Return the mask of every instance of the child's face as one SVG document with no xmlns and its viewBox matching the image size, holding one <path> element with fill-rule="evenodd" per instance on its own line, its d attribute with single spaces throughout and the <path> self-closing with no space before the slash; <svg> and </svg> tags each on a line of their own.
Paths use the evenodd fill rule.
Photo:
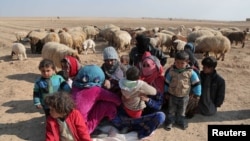
<svg viewBox="0 0 250 141">
<path fill-rule="evenodd" d="M 58 118 L 63 117 L 63 115 L 57 112 L 56 111 L 54 108 L 50 107 L 50 113 L 51 117 L 56 118 L 54 119 Z"/>
<path fill-rule="evenodd" d="M 175 65 L 177 69 L 182 69 L 186 68 L 186 67 L 188 64 L 188 60 L 175 60 Z"/>
<path fill-rule="evenodd" d="M 203 71 L 205 74 L 209 74 L 213 73 L 214 69 L 213 67 L 204 66 L 203 64 Z"/>
<path fill-rule="evenodd" d="M 44 67 L 40 69 L 41 74 L 43 78 L 50 78 L 55 72 L 54 68 L 53 70 L 52 67 Z"/>
<path fill-rule="evenodd" d="M 127 59 L 123 58 L 121 58 L 121 63 L 125 65 L 129 65 L 127 64 L 129 63 Z"/>
</svg>

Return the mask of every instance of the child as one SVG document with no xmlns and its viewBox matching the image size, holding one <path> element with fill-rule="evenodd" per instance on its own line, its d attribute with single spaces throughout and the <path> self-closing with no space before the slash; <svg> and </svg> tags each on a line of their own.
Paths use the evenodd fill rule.
<svg viewBox="0 0 250 141">
<path fill-rule="evenodd" d="M 216 68 L 217 64 L 217 60 L 213 57 L 210 56 L 205 58 L 202 61 L 203 69 L 200 74 L 201 80 L 202 89 L 202 93 L 198 106 L 198 110 L 202 115 L 209 116 L 214 115 L 217 111 L 217 107 L 220 107 L 223 103 L 225 96 L 225 80 L 217 73 Z"/>
<path fill-rule="evenodd" d="M 119 81 L 119 85 L 121 89 L 122 95 L 122 101 L 124 110 L 126 111 L 129 116 L 133 118 L 137 118 L 141 117 L 142 111 L 146 106 L 145 102 L 143 100 L 142 101 L 140 96 L 143 95 L 156 95 L 157 92 L 155 88 L 152 86 L 141 80 L 139 80 L 140 76 L 140 73 L 138 68 L 134 66 L 131 66 L 126 72 L 126 79 L 122 79 Z"/>
<path fill-rule="evenodd" d="M 61 83 L 65 81 L 60 75 L 56 75 L 55 71 L 55 67 L 54 62 L 48 59 L 43 59 L 40 63 L 38 67 L 41 73 L 41 77 L 35 81 L 33 92 L 33 101 L 36 108 L 40 109 L 44 108 L 43 109 L 47 118 L 48 114 L 49 116 L 49 109 L 47 105 L 45 105 L 44 100 L 45 97 L 59 90 Z"/>
<path fill-rule="evenodd" d="M 185 114 L 187 105 L 189 100 L 189 96 L 190 90 L 194 96 L 194 97 L 198 98 L 201 94 L 201 88 L 200 81 L 198 76 L 190 66 L 188 65 L 189 61 L 189 57 L 188 53 L 184 51 L 181 51 L 176 53 L 174 66 L 170 68 L 170 69 L 165 76 L 166 76 L 165 81 L 165 91 L 166 97 L 168 100 L 168 104 L 166 124 L 166 130 L 171 130 L 172 126 L 174 122 L 178 124 L 184 131 L 188 126 L 188 124 L 185 118 Z"/>
<path fill-rule="evenodd" d="M 50 114 L 47 119 L 46 124 L 46 141 L 60 141 L 64 140 L 71 141 L 69 140 L 80 141 L 91 141 L 90 135 L 84 119 L 78 110 L 75 109 L 75 106 L 73 101 L 69 94 L 64 92 L 57 92 L 52 95 L 47 96 L 45 99 L 45 103 L 50 109 Z"/>
<path fill-rule="evenodd" d="M 121 68 L 124 72 L 124 75 L 128 69 L 128 68 L 132 67 L 129 65 L 129 55 L 122 55 L 120 58 Z"/>
<path fill-rule="evenodd" d="M 70 92 L 72 87 L 72 84 L 73 82 L 71 78 L 69 78 L 69 75 L 67 71 L 66 70 L 62 70 L 56 73 L 61 76 L 66 80 L 62 83 L 61 82 L 60 89 L 61 90 L 65 90 L 66 92 Z"/>
</svg>

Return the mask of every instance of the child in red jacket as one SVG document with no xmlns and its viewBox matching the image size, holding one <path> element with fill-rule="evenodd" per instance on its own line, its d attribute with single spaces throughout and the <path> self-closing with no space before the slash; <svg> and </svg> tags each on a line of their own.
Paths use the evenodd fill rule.
<svg viewBox="0 0 250 141">
<path fill-rule="evenodd" d="M 45 98 L 45 103 L 49 106 L 50 110 L 50 114 L 47 119 L 46 124 L 46 141 L 54 141 L 64 140 L 85 141 L 91 141 L 90 135 L 86 123 L 85 119 L 82 116 L 79 111 L 74 108 L 74 103 L 70 95 L 64 92 L 57 92 L 53 95 L 50 95 L 46 97 Z"/>
</svg>

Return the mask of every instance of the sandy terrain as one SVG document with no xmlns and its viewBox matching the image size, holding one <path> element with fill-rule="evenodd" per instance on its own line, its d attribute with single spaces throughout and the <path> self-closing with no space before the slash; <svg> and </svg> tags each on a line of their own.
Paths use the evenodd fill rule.
<svg viewBox="0 0 250 141">
<path fill-rule="evenodd" d="M 86 25 L 95 25 L 102 28 L 105 24 L 113 24 L 122 27 L 137 27 L 142 26 L 149 28 L 158 26 L 162 27 L 184 25 L 187 27 L 192 27 L 196 25 L 210 27 L 238 27 L 241 29 L 245 29 L 250 23 L 248 22 L 231 22 L 178 20 L 158 19 L 139 19 L 119 18 L 115 19 L 109 18 L 62 18 L 58 19 L 44 18 L 0 18 L 0 89 L 0 141 L 20 141 L 24 140 L 35 141 L 40 141 L 44 140 L 45 128 L 44 120 L 45 121 L 43 113 L 35 108 L 32 101 L 33 96 L 32 91 L 35 79 L 41 75 L 37 67 L 39 62 L 41 59 L 41 55 L 37 54 L 31 54 L 30 47 L 27 45 L 28 60 L 24 61 L 12 60 L 10 56 L 12 42 L 16 40 L 14 34 L 15 31 L 29 31 L 34 29 L 47 28 L 51 28 L 74 27 Z M 159 128 L 151 138 L 152 141 L 207 141 L 207 126 L 211 124 L 250 124 L 250 85 L 247 83 L 250 82 L 250 41 L 247 41 L 245 48 L 233 45 L 231 51 L 226 54 L 225 61 L 220 61 L 217 68 L 218 72 L 226 79 L 226 95 L 224 103 L 215 116 L 209 117 L 198 115 L 189 120 L 189 125 L 188 129 L 184 131 L 175 127 L 170 131 L 166 131 L 162 128 Z M 102 62 L 102 49 L 108 45 L 104 42 L 97 42 L 97 53 L 95 54 L 90 53 L 86 55 L 81 54 L 82 65 L 83 64 L 95 63 L 100 65 Z M 165 68 L 169 66 L 174 61 L 170 57 Z"/>
</svg>

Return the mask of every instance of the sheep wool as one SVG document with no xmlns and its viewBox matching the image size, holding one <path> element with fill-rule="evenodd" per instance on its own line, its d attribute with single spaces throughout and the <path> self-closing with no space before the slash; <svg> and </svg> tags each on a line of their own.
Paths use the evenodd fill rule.
<svg viewBox="0 0 250 141">
<path fill-rule="evenodd" d="M 42 52 L 42 58 L 49 59 L 53 61 L 55 65 L 59 68 L 61 68 L 61 60 L 67 56 L 72 56 L 76 58 L 77 58 L 80 62 L 79 57 L 77 50 L 75 50 L 63 44 L 62 44 L 55 42 L 50 42 L 46 43 L 43 47 Z"/>
<path fill-rule="evenodd" d="M 13 60 L 16 55 L 17 57 L 17 59 L 22 60 L 27 59 L 26 48 L 23 44 L 19 43 L 14 43 L 12 46 L 12 52 L 11 55 Z"/>
</svg>

